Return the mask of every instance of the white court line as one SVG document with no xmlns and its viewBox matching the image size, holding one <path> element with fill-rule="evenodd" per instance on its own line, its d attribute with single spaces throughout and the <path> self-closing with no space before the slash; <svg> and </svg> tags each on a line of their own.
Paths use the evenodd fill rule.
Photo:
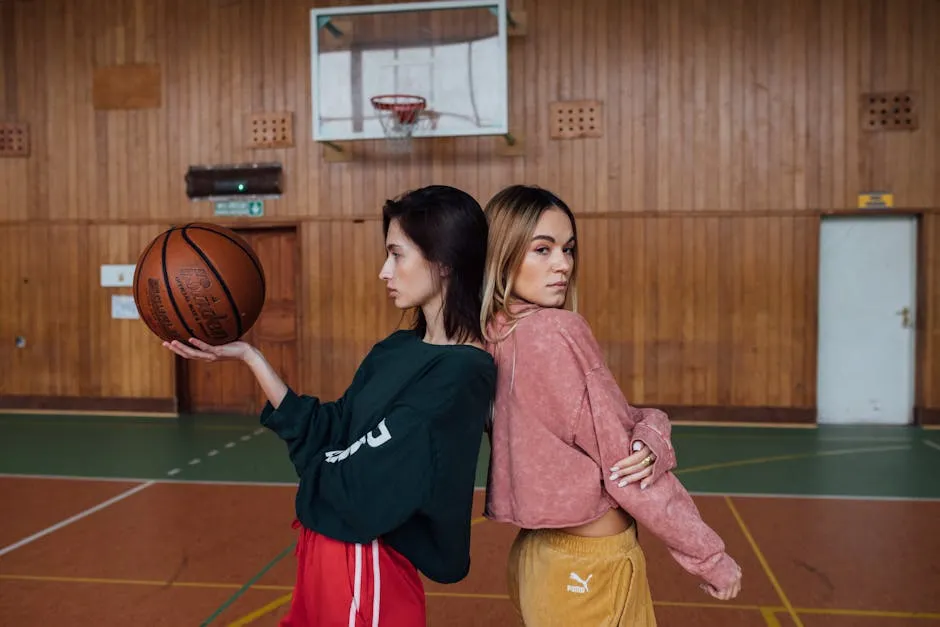
<svg viewBox="0 0 940 627">
<path fill-rule="evenodd" d="M 148 481 L 125 491 L 95 506 L 86 509 L 71 517 L 61 521 L 17 542 L 0 549 L 0 557 L 16 549 L 26 545 L 55 531 L 71 524 L 137 493 L 155 484 L 157 481 Z"/>
<path fill-rule="evenodd" d="M 940 450 L 940 444 L 937 443 L 930 440 L 922 440 L 924 444 L 933 448 Z"/>
<path fill-rule="evenodd" d="M 190 479 L 168 480 L 127 477 L 112 477 L 32 474 L 0 473 L 0 478 L 115 482 L 140 482 L 144 481 L 157 484 L 178 485 L 182 484 L 259 487 L 297 487 L 298 482 L 218 480 L 194 480 Z M 735 497 L 777 499 L 820 499 L 868 501 L 883 501 L 940 502 L 940 497 L 925 497 L 858 495 L 826 494 L 755 493 L 689 491 L 693 496 L 718 497 L 728 496 Z M 486 487 L 475 487 L 475 492 L 485 492 Z"/>
<path fill-rule="evenodd" d="M 157 483 L 192 483 L 221 484 L 221 482 L 182 480 L 171 480 L 115 478 L 68 476 L 19 474 L 11 473 L 0 473 L 0 478 L 40 478 L 47 479 L 99 481 L 144 482 L 116 496 L 32 535 L 6 547 L 0 550 L 0 557 L 14 550 L 103 509 Z M 181 468 L 173 468 L 165 474 L 169 477 L 173 477 L 182 472 Z M 190 467 L 201 463 L 201 458 L 193 458 L 187 463 Z M 296 486 L 297 484 L 288 483 L 280 484 L 262 484 L 256 483 L 253 485 L 283 485 Z M 218 450 L 214 449 L 209 452 L 209 458 L 218 455 Z M 233 482 L 228 485 L 252 485 L 246 482 Z M 251 435 L 242 435 L 241 440 L 246 442 L 251 439 Z M 224 448 L 234 448 L 235 442 L 228 442 Z M 262 428 L 254 433 L 263 432 Z"/>
<path fill-rule="evenodd" d="M 110 482 L 133 483 L 139 483 L 151 481 L 149 478 L 133 477 L 118 477 L 94 476 L 43 474 L 19 473 L 0 473 L 0 478 L 23 479 L 60 480 L 85 481 Z"/>
</svg>

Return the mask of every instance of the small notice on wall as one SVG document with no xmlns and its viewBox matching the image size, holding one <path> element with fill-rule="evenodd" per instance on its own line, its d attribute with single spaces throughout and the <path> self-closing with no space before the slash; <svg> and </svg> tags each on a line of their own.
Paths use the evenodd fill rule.
<svg viewBox="0 0 940 627">
<path fill-rule="evenodd" d="M 125 295 L 113 294 L 111 298 L 111 315 L 112 319 L 139 319 L 139 314 L 133 295 Z"/>
<path fill-rule="evenodd" d="M 127 287 L 132 286 L 135 272 L 135 264 L 123 264 L 119 265 L 115 264 L 105 264 L 100 266 L 100 282 L 102 287 Z"/>
<path fill-rule="evenodd" d="M 894 204 L 893 194 L 889 192 L 867 192 L 858 195 L 858 209 L 877 209 L 892 208 Z"/>
</svg>

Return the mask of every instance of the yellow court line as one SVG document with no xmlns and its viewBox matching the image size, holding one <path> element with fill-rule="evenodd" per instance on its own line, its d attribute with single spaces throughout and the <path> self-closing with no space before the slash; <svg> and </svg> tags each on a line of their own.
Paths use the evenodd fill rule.
<svg viewBox="0 0 940 627">
<path fill-rule="evenodd" d="M 940 620 L 940 613 L 867 610 L 837 609 L 815 608 L 796 608 L 799 613 L 818 615 L 839 616 L 845 616 L 869 618 L 888 618 L 911 619 Z"/>
<path fill-rule="evenodd" d="M 274 600 L 251 613 L 246 615 L 227 625 L 227 627 L 244 627 L 257 619 L 274 611 L 286 604 L 290 602 L 292 598 L 292 594 L 288 594 Z"/>
<path fill-rule="evenodd" d="M 725 500 L 743 533 L 751 546 L 761 565 L 764 571 L 793 621 L 796 627 L 804 627 L 800 619 L 772 571 L 767 561 L 753 536 L 750 532 L 742 517 L 733 503 L 730 497 L 726 496 Z"/>
<path fill-rule="evenodd" d="M 683 608 L 698 609 L 714 609 L 744 611 L 761 611 L 766 608 L 756 605 L 738 604 L 727 602 L 720 603 L 712 602 L 680 602 L 658 601 L 653 601 L 654 606 Z M 782 612 L 784 608 L 778 608 Z"/>
<path fill-rule="evenodd" d="M 761 614 L 765 621 L 767 627 L 782 627 L 779 621 L 776 616 L 775 609 L 777 608 L 766 607 L 762 607 L 760 610 Z"/>
<path fill-rule="evenodd" d="M 208 582 L 196 582 L 176 581 L 103 578 L 52 576 L 0 574 L 0 580 L 19 581 L 29 581 L 55 583 L 63 583 L 146 586 L 216 589 L 239 589 L 243 585 L 234 583 Z M 259 590 L 286 591 L 292 590 L 293 586 L 267 585 L 251 585 L 251 589 Z"/>
<path fill-rule="evenodd" d="M 673 607 L 681 607 L 699 609 L 747 610 L 760 611 L 766 609 L 759 606 L 709 603 L 681 602 L 653 602 L 654 606 Z M 290 601 L 291 595 L 286 595 L 228 624 L 227 627 L 244 627 L 257 619 L 274 611 Z M 425 597 L 497 600 L 509 600 L 508 594 L 484 593 L 425 592 Z M 779 623 L 770 627 L 780 627 Z"/>
<path fill-rule="evenodd" d="M 890 451 L 891 450 L 907 450 L 912 447 L 908 444 L 901 445 L 858 448 L 785 455 L 772 456 L 703 465 L 686 468 L 681 468 L 672 472 L 676 475 L 749 465 L 756 465 L 781 461 L 789 461 L 801 459 L 853 454 Z"/>
<path fill-rule="evenodd" d="M 214 582 L 196 582 L 80 577 L 4 574 L 0 574 L 0 580 L 48 582 L 53 583 L 77 583 L 169 587 L 215 589 L 239 589 L 241 584 Z M 940 613 L 845 609 L 831 608 L 793 608 L 797 612 L 803 614 L 826 615 L 835 615 L 859 617 L 940 620 Z M 755 611 L 777 613 L 788 611 L 786 607 L 774 607 L 728 603 L 722 603 L 653 601 L 655 606 L 670 607 Z M 509 598 L 507 594 L 440 592 L 426 592 L 426 596 L 442 598 L 470 598 L 504 600 Z M 293 590 L 293 586 L 256 584 L 249 589 L 263 591 L 289 592 Z"/>
<path fill-rule="evenodd" d="M 660 607 L 670 607 L 696 609 L 710 609 L 744 611 L 761 611 L 765 609 L 780 611 L 785 611 L 784 607 L 768 608 L 763 606 L 743 604 L 725 603 L 666 601 L 654 601 L 652 605 Z M 425 596 L 429 597 L 508 600 L 509 594 L 477 593 L 426 592 Z"/>
<path fill-rule="evenodd" d="M 497 600 L 508 600 L 509 598 L 508 594 L 488 593 L 461 593 L 439 592 L 425 592 L 425 596 L 429 597 L 450 598 L 486 599 Z"/>
<path fill-rule="evenodd" d="M 249 624 L 255 620 L 274 611 L 286 603 L 290 601 L 291 595 L 290 594 L 276 600 L 273 602 L 261 607 L 229 624 L 227 627 L 243 627 Z M 453 596 L 475 598 L 508 599 L 508 595 L 482 595 L 450 593 L 438 593 L 428 592 L 425 596 Z M 472 519 L 471 525 L 476 525 L 487 520 L 483 516 Z"/>
</svg>

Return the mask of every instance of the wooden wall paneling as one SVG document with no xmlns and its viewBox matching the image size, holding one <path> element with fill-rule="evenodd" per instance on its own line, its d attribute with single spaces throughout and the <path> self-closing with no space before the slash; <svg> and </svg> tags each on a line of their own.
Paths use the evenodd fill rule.
<svg viewBox="0 0 940 627">
<path fill-rule="evenodd" d="M 31 300 L 35 295 L 34 291 L 28 289 L 27 270 L 29 265 L 30 233 L 28 227 L 14 225 L 4 230 L 3 244 L 4 262 L 0 267 L 6 288 L 5 294 L 12 297 L 12 307 L 4 307 L 5 335 L 16 337 L 21 335 L 26 341 L 26 347 L 17 350 L 13 343 L 2 343 L 4 354 L 8 359 L 0 360 L 8 364 L 10 369 L 4 378 L 5 394 L 29 394 L 32 388 L 32 374 L 41 366 L 33 361 L 36 354 L 34 350 L 27 350 L 36 337 L 33 326 L 40 317 L 32 313 L 39 311 L 39 303 Z"/>
<path fill-rule="evenodd" d="M 754 421 L 768 417 L 767 408 L 798 410 L 783 414 L 791 419 L 810 420 L 815 388 L 815 322 L 807 322 L 809 312 L 815 318 L 816 252 L 818 234 L 814 217 L 626 217 L 612 218 L 586 218 L 579 221 L 580 251 L 582 258 L 578 309 L 592 324 L 613 371 L 631 401 L 671 406 L 711 408 L 713 417 L 721 406 L 752 408 Z M 610 255 L 611 242 L 615 242 L 620 255 Z M 804 259 L 798 264 L 793 262 L 793 250 Z"/>
<path fill-rule="evenodd" d="M 940 425 L 940 361 L 937 356 L 940 355 L 940 213 L 929 213 L 920 222 L 921 253 L 919 257 L 919 298 L 917 330 L 918 335 L 918 396 L 917 400 L 920 422 L 927 424 Z"/>
<path fill-rule="evenodd" d="M 526 140 L 522 157 L 498 157 L 489 138 L 417 142 L 412 156 L 387 157 L 382 141 L 365 142 L 350 163 L 326 163 L 310 136 L 309 2 L 74 1 L 3 2 L 0 74 L 2 116 L 31 125 L 30 157 L 0 160 L 0 241 L 15 246 L 0 274 L 23 312 L 1 318 L 42 342 L 54 326 L 68 339 L 45 355 L 27 348 L 9 354 L 21 367 L 4 384 L 5 394 L 87 394 L 109 398 L 171 396 L 170 363 L 142 334 L 106 319 L 105 300 L 83 296 L 68 280 L 94 286 L 100 260 L 127 256 L 162 224 L 211 218 L 211 204 L 187 201 L 181 177 L 190 164 L 277 160 L 285 165 L 286 194 L 265 204 L 266 220 L 297 223 L 303 245 L 301 379 L 313 388 L 340 393 L 370 343 L 400 321 L 376 277 L 381 261 L 380 204 L 408 188 L 435 182 L 461 186 L 483 202 L 504 185 L 521 181 L 547 186 L 567 200 L 584 224 L 586 243 L 582 302 L 631 398 L 680 406 L 811 407 L 815 397 L 816 242 L 819 212 L 852 209 L 857 192 L 887 188 L 901 206 L 925 209 L 925 243 L 930 260 L 940 199 L 940 65 L 940 5 L 931 0 L 793 1 L 785 8 L 736 0 L 597 1 L 578 12 L 560 0 L 516 0 L 511 7 L 527 13 L 527 35 L 510 40 L 511 123 Z M 162 92 L 160 109 L 95 111 L 94 69 L 129 63 L 159 66 Z M 916 91 L 923 116 L 916 132 L 862 133 L 857 98 L 866 91 Z M 604 137 L 551 140 L 549 102 L 579 99 L 603 101 Z M 289 110 L 294 116 L 295 146 L 254 150 L 248 146 L 244 115 Z M 88 363 L 102 364 L 106 376 L 96 383 L 81 378 L 71 319 L 84 320 L 104 341 L 87 344 Z M 932 374 L 940 346 L 928 332 L 923 349 L 920 399 L 924 407 L 940 408 L 940 381 Z M 83 264 L 85 279 L 37 252 L 52 244 Z M 923 322 L 932 325 L 939 303 L 930 285 Z M 23 272 L 43 278 L 42 294 L 15 280 Z M 149 347 L 123 369 L 116 367 L 138 343 Z M 85 309 L 66 318 L 55 312 L 65 306 Z M 592 280 L 604 287 L 605 300 L 592 295 Z"/>
<path fill-rule="evenodd" d="M 102 110 L 151 109 L 160 107 L 162 98 L 160 66 L 154 64 L 123 64 L 111 66 L 95 68 L 93 82 L 93 108 Z"/>
<path fill-rule="evenodd" d="M 130 288 L 100 288 L 99 268 L 102 263 L 134 263 L 138 252 L 161 229 L 141 226 L 25 225 L 3 229 L 7 256 L 4 260 L 2 279 L 12 303 L 3 319 L 3 332 L 11 341 L 4 343 L 4 362 L 10 364 L 12 371 L 3 393 L 26 397 L 173 399 L 171 362 L 143 325 L 135 321 L 111 319 L 111 294 L 131 294 Z M 26 338 L 25 348 L 16 348 L 12 339 L 20 334 Z"/>
<path fill-rule="evenodd" d="M 434 142 L 421 143 L 431 160 L 384 159 L 382 142 L 367 142 L 373 160 L 346 166 L 323 163 L 319 147 L 309 140 L 308 6 L 303 3 L 138 2 L 115 0 L 104 4 L 83 0 L 55 10 L 51 3 L 11 3 L 17 45 L 3 47 L 6 110 L 15 94 L 17 115 L 28 113 L 39 153 L 27 177 L 14 177 L 15 162 L 1 165 L 9 196 L 25 196 L 31 219 L 197 218 L 205 208 L 185 200 L 179 178 L 189 164 L 281 159 L 291 182 L 288 195 L 271 205 L 272 217 L 350 215 L 358 209 L 348 196 L 321 193 L 335 176 L 342 191 L 360 187 L 376 169 L 391 173 L 375 191 L 382 198 L 431 179 L 464 186 L 485 198 L 508 181 L 525 180 L 549 184 L 584 212 L 725 210 L 779 212 L 851 207 L 860 188 L 889 187 L 906 206 L 934 207 L 937 123 L 932 113 L 940 71 L 931 63 L 940 9 L 928 0 L 902 0 L 889 11 L 873 0 L 855 4 L 798 0 L 784 9 L 732 0 L 672 0 L 660 3 L 598 1 L 582 14 L 561 3 L 516 3 L 528 10 L 530 33 L 511 42 L 511 108 L 514 124 L 527 139 L 526 155 L 508 160 L 493 156 L 493 142 L 467 138 L 446 141 L 454 150 L 436 151 Z M 95 68 L 135 64 L 158 65 L 164 90 L 160 110 L 94 112 L 92 88 Z M 918 93 L 926 118 L 915 133 L 864 134 L 859 131 L 858 94 L 872 90 L 911 89 Z M 563 99 L 598 99 L 604 103 L 605 137 L 552 141 L 548 132 L 548 103 Z M 307 139 L 292 148 L 253 150 L 247 146 L 243 115 L 282 110 L 296 114 L 296 136 Z"/>
<path fill-rule="evenodd" d="M 298 239 L 294 227 L 238 228 L 238 232 L 256 252 L 265 271 L 266 295 L 264 308 L 253 326 L 244 336 L 243 340 L 258 348 L 286 384 L 296 390 L 302 391 L 303 382 L 300 370 L 300 337 L 298 320 L 300 276 L 298 265 Z M 180 409 L 188 413 L 230 413 L 253 414 L 261 411 L 267 399 L 251 372 L 239 362 L 225 362 L 208 364 L 180 359 L 176 363 Z"/>
<path fill-rule="evenodd" d="M 0 56 L 0 85 L 3 89 L 3 97 L 0 101 L 0 115 L 9 120 L 15 120 L 18 112 L 18 104 L 15 66 L 16 45 L 17 41 L 16 34 L 16 16 L 14 12 L 12 2 L 0 2 Z"/>
<path fill-rule="evenodd" d="M 351 381 L 356 368 L 374 344 L 401 326 L 407 326 L 411 320 L 410 316 L 401 321 L 402 315 L 388 299 L 384 283 L 377 278 L 385 256 L 380 220 L 358 221 L 307 222 L 302 229 L 307 286 L 304 306 L 304 350 L 301 354 L 303 384 L 314 394 L 335 398 L 342 394 Z"/>
<path fill-rule="evenodd" d="M 23 245 L 27 236 L 27 226 L 12 225 L 0 230 L 0 301 L 4 304 L 0 309 L 0 379 L 0 395 L 21 394 L 25 387 L 26 375 L 32 371 L 28 362 L 29 353 L 25 352 L 25 348 L 16 348 L 16 337 L 26 335 L 25 320 L 28 310 L 22 280 L 23 257 L 28 249 Z"/>
<path fill-rule="evenodd" d="M 131 287 L 113 288 L 100 287 L 100 264 L 134 264 L 142 250 L 161 232 L 170 227 L 164 224 L 144 225 L 113 225 L 87 226 L 89 239 L 88 254 L 79 264 L 87 274 L 86 290 L 93 307 L 79 307 L 90 309 L 88 333 L 77 330 L 88 344 L 87 354 L 86 385 L 91 388 L 87 396 L 173 399 L 175 395 L 173 357 L 139 320 L 115 320 L 111 318 L 111 294 L 133 295 Z"/>
</svg>

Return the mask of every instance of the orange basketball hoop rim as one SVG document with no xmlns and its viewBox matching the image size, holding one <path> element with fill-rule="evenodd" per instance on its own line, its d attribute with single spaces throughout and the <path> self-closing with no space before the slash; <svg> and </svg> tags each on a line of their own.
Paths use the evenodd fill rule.
<svg viewBox="0 0 940 627">
<path fill-rule="evenodd" d="M 420 114 L 427 107 L 426 99 L 420 96 L 403 94 L 385 94 L 373 96 L 370 100 L 377 111 L 389 113 L 391 117 L 395 118 L 394 123 L 401 127 L 413 127 L 417 124 Z"/>
</svg>

